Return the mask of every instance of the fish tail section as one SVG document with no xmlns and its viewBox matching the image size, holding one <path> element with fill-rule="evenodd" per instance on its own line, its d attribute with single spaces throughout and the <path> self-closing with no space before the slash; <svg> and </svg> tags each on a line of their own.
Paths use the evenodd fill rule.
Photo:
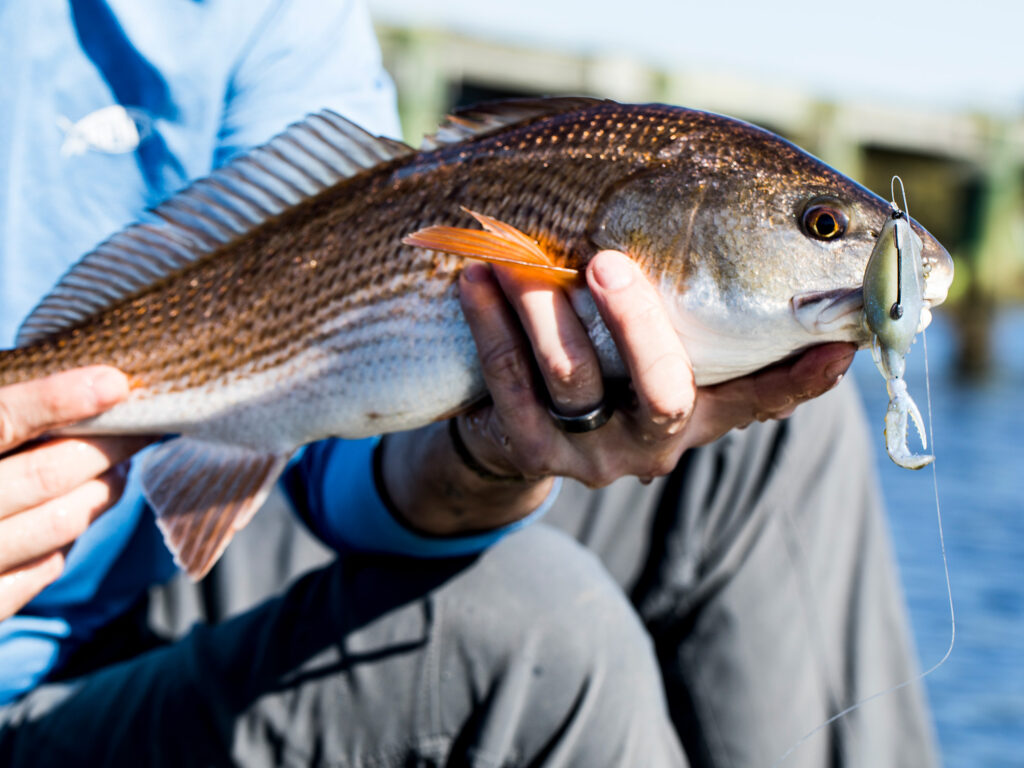
<svg viewBox="0 0 1024 768">
<path fill-rule="evenodd" d="M 265 500 L 287 463 L 289 456 L 260 452 L 236 446 L 210 443 L 193 438 L 179 437 L 158 446 L 143 457 L 141 471 L 143 491 L 147 500 L 156 512 L 157 523 L 176 562 L 195 581 L 201 579 L 217 561 L 234 535 L 246 525 Z"/>
</svg>

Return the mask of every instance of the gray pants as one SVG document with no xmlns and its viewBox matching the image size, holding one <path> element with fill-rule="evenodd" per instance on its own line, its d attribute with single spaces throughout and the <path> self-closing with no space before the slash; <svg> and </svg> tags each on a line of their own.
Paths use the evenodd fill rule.
<svg viewBox="0 0 1024 768">
<path fill-rule="evenodd" d="M 281 510 L 267 509 L 235 542 L 211 579 L 198 588 L 179 584 L 153 596 L 145 622 L 126 621 L 85 654 L 85 665 L 102 669 L 43 687 L 0 713 L 0 765 L 199 764 L 385 766 L 469 765 L 474 766 L 769 766 L 799 738 L 847 705 L 915 675 L 904 611 L 866 444 L 864 424 L 852 387 L 845 385 L 781 423 L 758 424 L 686 456 L 674 474 L 647 486 L 624 480 L 598 493 L 568 483 L 547 522 L 509 537 L 478 558 L 433 562 L 355 555 L 332 558 Z M 930 727 L 919 690 L 910 687 L 870 703 L 808 739 L 784 766 L 927 766 L 936 764 Z M 174 634 L 198 616 L 224 621 L 196 628 L 178 642 L 112 665 L 141 623 Z M 312 566 L 282 597 L 268 599 L 283 583 Z M 603 564 L 551 525 L 567 531 L 597 554 Z"/>
</svg>

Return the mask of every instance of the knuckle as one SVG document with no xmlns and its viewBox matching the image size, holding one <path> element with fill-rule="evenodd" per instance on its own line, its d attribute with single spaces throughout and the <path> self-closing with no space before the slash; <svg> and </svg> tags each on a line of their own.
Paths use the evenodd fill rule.
<svg viewBox="0 0 1024 768">
<path fill-rule="evenodd" d="M 42 383 L 45 385 L 40 388 L 38 397 L 41 408 L 46 414 L 57 414 L 71 409 L 74 399 L 69 388 L 62 386 L 55 386 L 53 382 L 48 380 Z"/>
<path fill-rule="evenodd" d="M 543 461 L 534 459 L 529 459 L 518 462 L 521 474 L 525 477 L 533 479 L 538 479 L 551 476 L 553 473 L 549 464 Z"/>
<path fill-rule="evenodd" d="M 589 475 L 583 481 L 588 488 L 595 489 L 600 489 L 612 484 L 618 478 L 606 473 L 598 471 Z"/>
<path fill-rule="evenodd" d="M 76 413 L 84 410 L 86 404 L 82 402 L 82 393 L 78 387 L 68 386 L 63 379 L 59 381 L 47 379 L 41 381 L 35 397 L 38 412 L 42 415 L 42 419 L 49 425 L 67 419 L 70 414 Z"/>
<path fill-rule="evenodd" d="M 58 552 L 53 555 L 44 561 L 40 577 L 45 587 L 54 581 L 63 573 L 66 563 L 66 558 L 63 553 Z"/>
<path fill-rule="evenodd" d="M 588 380 L 587 372 L 569 356 L 547 361 L 546 366 L 549 372 L 551 381 L 562 389 L 571 390 L 579 389 Z"/>
<path fill-rule="evenodd" d="M 663 407 L 650 413 L 648 422 L 640 432 L 640 438 L 645 445 L 656 446 L 667 443 L 675 443 L 689 422 L 692 411 L 691 407 Z"/>
<path fill-rule="evenodd" d="M 521 347 L 515 342 L 505 342 L 481 353 L 481 365 L 493 381 L 501 386 L 513 389 L 528 387 L 531 380 L 531 370 L 523 351 Z"/>
<path fill-rule="evenodd" d="M 647 417 L 654 426 L 663 427 L 666 432 L 671 434 L 679 430 L 688 419 L 695 405 L 696 389 L 692 369 L 684 358 L 674 353 L 668 353 L 652 361 L 641 374 L 647 385 L 644 390 Z"/>
<path fill-rule="evenodd" d="M 636 474 L 646 477 L 661 477 L 669 474 L 675 469 L 677 462 L 673 455 L 662 455 L 651 457 L 642 471 Z"/>
<path fill-rule="evenodd" d="M 553 464 L 545 449 L 544 445 L 538 441 L 527 440 L 516 446 L 512 456 L 512 461 L 526 477 L 543 477 L 552 474 Z"/>
<path fill-rule="evenodd" d="M 541 361 L 547 372 L 548 381 L 561 391 L 568 393 L 578 392 L 592 385 L 595 380 L 595 369 L 589 365 L 589 356 L 586 351 L 572 346 L 566 346 L 556 355 L 549 356 Z"/>
<path fill-rule="evenodd" d="M 623 319 L 626 324 L 632 325 L 643 328 L 657 327 L 658 324 L 664 323 L 664 311 L 655 296 L 645 294 L 642 299 L 635 302 Z"/>
<path fill-rule="evenodd" d="M 15 415 L 9 403 L 5 399 L 0 399 L 0 451 L 14 446 L 21 442 L 22 438 Z"/>
<path fill-rule="evenodd" d="M 678 432 L 688 420 L 692 411 L 691 403 L 684 403 L 673 397 L 667 398 L 657 398 L 651 401 L 649 415 L 651 422 L 666 436 L 671 436 Z"/>
<path fill-rule="evenodd" d="M 37 495 L 47 498 L 56 497 L 66 490 L 66 483 L 65 476 L 58 465 L 52 460 L 46 451 L 28 453 L 28 465 L 26 469 L 26 479 Z"/>
<path fill-rule="evenodd" d="M 59 505 L 49 511 L 45 525 L 46 532 L 55 546 L 61 546 L 74 540 L 84 531 L 87 525 L 87 519 L 85 515 L 79 514 L 63 505 Z"/>
<path fill-rule="evenodd" d="M 765 422 L 781 418 L 789 412 L 795 407 L 794 401 L 787 399 L 786 401 L 768 406 L 763 406 L 755 411 L 753 415 L 753 420 L 760 422 Z"/>
<path fill-rule="evenodd" d="M 615 458 L 602 454 L 593 457 L 586 468 L 584 476 L 579 479 L 590 488 L 604 488 L 617 480 L 624 474 Z"/>
</svg>

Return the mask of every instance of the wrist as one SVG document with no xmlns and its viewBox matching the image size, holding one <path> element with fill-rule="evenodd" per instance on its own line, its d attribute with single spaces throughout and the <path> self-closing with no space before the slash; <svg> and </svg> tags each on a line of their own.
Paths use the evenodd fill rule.
<svg viewBox="0 0 1024 768">
<path fill-rule="evenodd" d="M 510 474 L 499 474 L 483 464 L 470 450 L 462 438 L 458 418 L 452 417 L 447 421 L 449 441 L 455 454 L 465 467 L 479 478 L 489 483 L 498 482 L 523 482 L 527 479 L 522 473 Z"/>
<path fill-rule="evenodd" d="M 483 472 L 470 466 L 460 452 L 446 422 L 411 432 L 391 434 L 381 440 L 375 460 L 375 471 L 381 497 L 399 521 L 414 531 L 433 536 L 452 536 L 487 531 L 505 526 L 525 517 L 540 507 L 551 493 L 554 478 L 531 479 L 500 475 L 482 466 Z"/>
</svg>

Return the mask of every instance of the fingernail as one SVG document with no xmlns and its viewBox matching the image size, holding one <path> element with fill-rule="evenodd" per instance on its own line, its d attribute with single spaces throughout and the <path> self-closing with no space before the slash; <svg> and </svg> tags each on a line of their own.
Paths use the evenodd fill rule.
<svg viewBox="0 0 1024 768">
<path fill-rule="evenodd" d="M 592 271 L 595 279 L 600 286 L 606 290 L 617 290 L 626 287 L 634 280 L 634 268 L 626 256 L 611 253 L 606 254 L 599 254 L 594 261 Z"/>
<path fill-rule="evenodd" d="M 93 393 L 98 407 L 105 408 L 123 400 L 128 392 L 128 383 L 126 377 L 118 371 L 103 369 L 94 374 L 88 384 Z"/>
</svg>

